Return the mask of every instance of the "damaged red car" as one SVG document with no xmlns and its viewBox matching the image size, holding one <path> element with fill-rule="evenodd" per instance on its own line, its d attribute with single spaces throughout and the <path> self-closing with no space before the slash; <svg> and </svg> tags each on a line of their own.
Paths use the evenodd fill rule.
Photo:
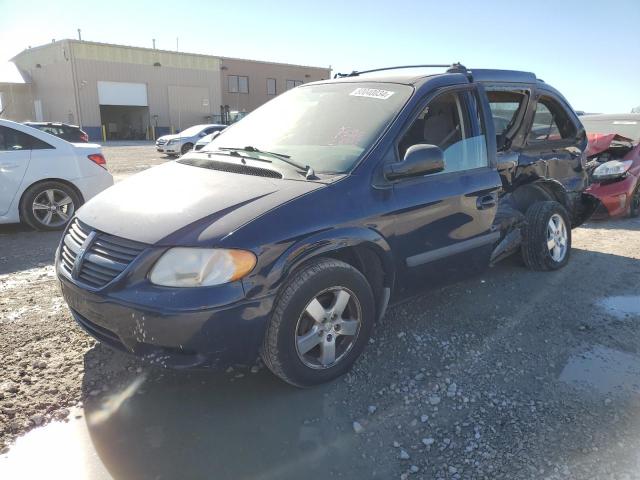
<svg viewBox="0 0 640 480">
<path fill-rule="evenodd" d="M 627 216 L 636 217 L 640 215 L 640 114 L 630 114 L 606 115 L 590 115 L 582 116 L 581 120 L 588 134 L 589 146 L 587 150 L 588 161 L 587 168 L 590 174 L 592 183 L 587 192 L 599 199 L 599 204 L 592 218 L 601 218 Z"/>
</svg>

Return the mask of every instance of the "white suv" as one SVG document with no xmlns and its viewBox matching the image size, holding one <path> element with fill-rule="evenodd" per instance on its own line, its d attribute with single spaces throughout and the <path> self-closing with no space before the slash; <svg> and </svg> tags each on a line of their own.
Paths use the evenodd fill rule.
<svg viewBox="0 0 640 480">
<path fill-rule="evenodd" d="M 81 204 L 113 184 L 113 178 L 106 168 L 106 162 L 99 145 L 86 143 L 70 143 L 62 139 L 31 127 L 7 120 L 0 120 L 0 224 L 24 222 L 38 230 L 54 230 L 63 228 Z"/>
</svg>

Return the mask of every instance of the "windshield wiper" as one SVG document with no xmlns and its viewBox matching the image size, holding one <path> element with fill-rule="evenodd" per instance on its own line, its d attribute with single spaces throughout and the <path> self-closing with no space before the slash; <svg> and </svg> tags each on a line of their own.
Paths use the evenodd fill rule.
<svg viewBox="0 0 640 480">
<path fill-rule="evenodd" d="M 253 146 L 246 146 L 242 148 L 236 147 L 218 147 L 219 150 L 252 152 L 257 153 L 275 158 L 296 168 L 305 172 L 305 178 L 310 179 L 317 178 L 313 169 L 308 165 L 304 165 L 292 160 L 290 156 L 285 154 L 265 151 L 263 151 Z"/>
</svg>

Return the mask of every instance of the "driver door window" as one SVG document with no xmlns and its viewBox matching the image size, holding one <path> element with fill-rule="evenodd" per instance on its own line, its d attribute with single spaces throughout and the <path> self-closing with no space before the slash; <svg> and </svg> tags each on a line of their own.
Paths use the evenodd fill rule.
<svg viewBox="0 0 640 480">
<path fill-rule="evenodd" d="M 399 144 L 399 154 L 401 159 L 411 145 L 422 144 L 436 145 L 444 151 L 445 169 L 440 174 L 474 169 L 488 166 L 485 135 L 483 131 L 475 131 L 478 127 L 471 121 L 472 115 L 477 117 L 477 111 L 471 114 L 468 99 L 470 94 L 463 92 L 454 92 L 440 95 L 430 102 L 415 120 Z M 474 110 L 476 102 L 472 102 Z"/>
</svg>

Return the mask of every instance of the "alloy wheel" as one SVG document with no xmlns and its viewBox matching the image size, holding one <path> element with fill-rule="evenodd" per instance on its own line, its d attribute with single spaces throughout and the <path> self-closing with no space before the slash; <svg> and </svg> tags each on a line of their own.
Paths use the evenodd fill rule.
<svg viewBox="0 0 640 480">
<path fill-rule="evenodd" d="M 307 305 L 298 320 L 295 332 L 296 351 L 300 360 L 308 367 L 316 369 L 325 369 L 334 366 L 341 361 L 354 345 L 359 334 L 362 317 L 362 310 L 359 300 L 351 291 L 344 287 L 333 287 L 318 293 Z"/>
<path fill-rule="evenodd" d="M 74 213 L 75 207 L 73 200 L 67 193 L 62 190 L 54 188 L 50 188 L 41 192 L 36 195 L 32 204 L 32 211 L 36 220 L 46 227 L 59 227 L 67 223 Z"/>
<path fill-rule="evenodd" d="M 547 247 L 552 258 L 556 262 L 561 262 L 565 257 L 567 250 L 567 239 L 568 239 L 566 226 L 562 217 L 556 213 L 550 217 L 547 227 Z"/>
</svg>

